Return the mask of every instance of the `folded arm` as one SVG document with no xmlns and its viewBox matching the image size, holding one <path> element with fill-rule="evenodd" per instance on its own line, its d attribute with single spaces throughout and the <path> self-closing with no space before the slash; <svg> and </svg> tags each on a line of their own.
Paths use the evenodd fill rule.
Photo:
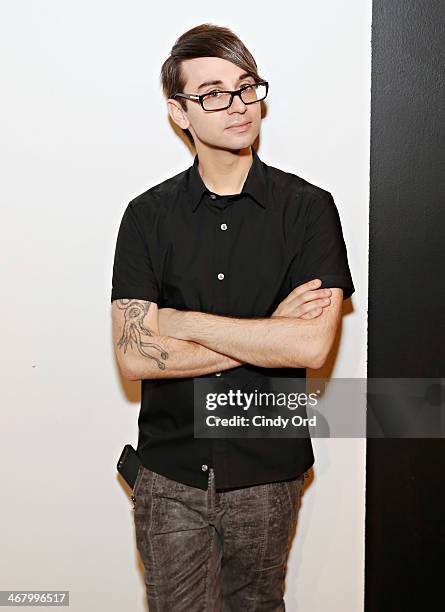
<svg viewBox="0 0 445 612">
<path fill-rule="evenodd" d="M 323 366 L 331 349 L 341 317 L 343 290 L 339 288 L 332 288 L 331 302 L 320 317 L 310 320 L 303 320 L 295 317 L 249 318 L 236 318 L 192 311 L 183 311 L 165 308 L 165 320 L 169 335 L 181 340 L 191 341 L 239 360 L 262 367 L 287 367 L 319 369 Z"/>
<path fill-rule="evenodd" d="M 203 375 L 236 367 L 244 363 L 226 355 L 196 343 L 159 334 L 158 317 L 158 307 L 156 303 L 138 299 L 120 299 L 112 301 L 112 314 L 113 342 L 119 367 L 123 375 L 130 380 L 157 378 L 190 377 Z"/>
</svg>

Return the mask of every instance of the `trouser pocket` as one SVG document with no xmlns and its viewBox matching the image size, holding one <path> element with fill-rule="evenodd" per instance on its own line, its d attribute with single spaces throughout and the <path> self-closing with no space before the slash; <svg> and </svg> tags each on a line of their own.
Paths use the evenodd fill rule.
<svg viewBox="0 0 445 612">
<path fill-rule="evenodd" d="M 133 487 L 132 492 L 131 498 L 133 502 L 133 506 L 134 508 L 136 502 L 136 498 L 141 480 L 142 480 L 142 476 L 144 471 L 144 466 L 141 464 L 139 467 L 135 482 Z"/>
</svg>

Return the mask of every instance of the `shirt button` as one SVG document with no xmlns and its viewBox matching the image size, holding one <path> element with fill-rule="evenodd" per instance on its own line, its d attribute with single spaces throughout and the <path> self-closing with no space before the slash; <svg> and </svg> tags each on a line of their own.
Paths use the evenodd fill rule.
<svg viewBox="0 0 445 612">
<path fill-rule="evenodd" d="M 214 193 L 211 193 L 210 195 L 211 199 L 215 200 L 217 197 Z"/>
<path fill-rule="evenodd" d="M 204 473 L 205 472 L 208 470 L 208 466 L 205 464 L 204 463 L 201 467 L 201 469 Z"/>
<path fill-rule="evenodd" d="M 221 280 L 225 279 L 224 278 L 224 274 L 223 273 L 219 273 L 218 275 L 218 279 Z"/>
<path fill-rule="evenodd" d="M 221 376 L 221 372 L 217 372 L 216 374 L 215 372 L 215 376 Z"/>
<path fill-rule="evenodd" d="M 220 226 L 222 230 L 227 230 L 227 224 L 223 223 L 224 224 L 220 224 L 222 225 Z"/>
</svg>

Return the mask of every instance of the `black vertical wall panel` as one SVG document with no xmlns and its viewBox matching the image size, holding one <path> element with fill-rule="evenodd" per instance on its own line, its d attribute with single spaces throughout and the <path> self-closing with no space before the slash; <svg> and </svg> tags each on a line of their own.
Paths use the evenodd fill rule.
<svg viewBox="0 0 445 612">
<path fill-rule="evenodd" d="M 372 22 L 371 156 L 368 339 L 368 377 L 445 377 L 445 254 L 444 77 L 445 1 L 374 0 Z M 368 439 L 367 447 L 365 612 L 395 612 L 418 609 L 433 611 L 445 608 L 443 584 L 445 565 L 445 442 L 439 439 Z"/>
</svg>

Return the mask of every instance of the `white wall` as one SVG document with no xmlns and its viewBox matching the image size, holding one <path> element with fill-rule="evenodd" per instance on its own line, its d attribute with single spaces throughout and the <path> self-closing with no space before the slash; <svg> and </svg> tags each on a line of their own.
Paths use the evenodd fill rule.
<svg viewBox="0 0 445 612">
<path fill-rule="evenodd" d="M 155 184 L 192 164 L 190 152 L 170 127 L 158 80 L 159 69 L 175 39 L 187 29 L 205 21 L 230 27 L 244 40 L 271 86 L 258 153 L 265 162 L 295 173 L 331 191 L 340 211 L 355 287 L 353 310 L 343 318 L 343 333 L 333 377 L 365 377 L 366 339 L 371 2 L 341 1 L 218 4 L 213 10 L 209 1 L 154 3 L 140 1 L 23 1 L 2 3 L 0 16 L 2 217 L 0 248 L 2 252 L 2 404 L 0 430 L 1 458 L 0 589 L 70 589 L 72 610 L 145 611 L 143 577 L 135 545 L 131 505 L 114 468 L 124 442 L 137 443 L 138 384 L 124 382 L 117 371 L 111 339 L 110 294 L 112 260 L 119 221 L 128 200 Z M 364 440 L 313 440 L 316 454 L 315 477 L 305 493 L 288 570 L 286 600 L 289 610 L 315 612 L 356 612 L 363 608 L 365 444 Z"/>
</svg>

